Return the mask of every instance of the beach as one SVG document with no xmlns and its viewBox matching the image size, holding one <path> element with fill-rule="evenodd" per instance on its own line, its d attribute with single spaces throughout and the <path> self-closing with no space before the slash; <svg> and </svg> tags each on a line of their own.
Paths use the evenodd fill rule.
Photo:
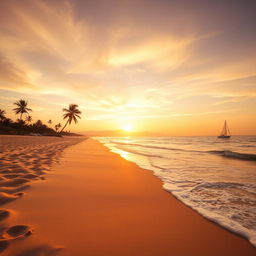
<svg viewBox="0 0 256 256">
<path fill-rule="evenodd" d="M 67 137 L 63 138 L 59 137 L 31 136 L 0 135 L 0 216 L 0 252 L 4 254 L 7 248 L 14 242 L 28 237 L 33 233 L 33 229 L 31 226 L 21 223 L 13 224 L 9 224 L 9 220 L 16 216 L 16 212 L 8 208 L 8 203 L 18 200 L 27 195 L 27 191 L 31 186 L 37 182 L 46 180 L 44 176 L 52 171 L 51 167 L 53 164 L 58 162 L 64 149 L 68 147 L 84 140 L 86 138 L 78 137 Z"/>
<path fill-rule="evenodd" d="M 25 184 L 31 184 L 29 188 L 15 193 L 9 191 L 7 192 L 17 198 L 2 203 L 1 209 L 9 213 L 1 222 L 2 237 L 1 241 L 2 255 L 13 256 L 38 255 L 91 255 L 215 255 L 255 255 L 256 250 L 247 240 L 228 231 L 209 221 L 182 203 L 162 188 L 162 182 L 149 171 L 145 170 L 113 153 L 97 141 L 90 139 L 85 140 L 79 139 L 64 141 L 54 141 L 63 138 L 53 138 L 54 142 L 42 142 L 42 138 L 27 137 L 26 142 L 31 147 L 41 141 L 41 151 L 36 155 L 28 157 L 31 150 L 20 154 L 18 162 L 23 164 L 37 170 L 41 176 L 37 179 L 12 188 L 16 190 Z M 17 173 L 16 168 L 11 169 L 10 165 L 21 151 L 24 145 L 3 156 L 1 160 L 1 176 L 5 175 L 4 169 Z M 47 154 L 61 151 L 61 157 L 42 156 L 42 153 Z M 21 143 L 12 136 L 8 143 L 10 148 L 10 140 L 12 145 Z M 37 166 L 29 165 L 28 160 L 32 157 Z M 45 167 L 49 168 L 46 174 L 41 173 Z M 48 160 L 52 159 L 52 163 L 44 162 Z M 8 175 L 9 179 L 18 179 Z M 10 228 L 16 225 L 20 225 L 16 228 Z M 48 150 L 51 144 L 52 151 Z"/>
</svg>

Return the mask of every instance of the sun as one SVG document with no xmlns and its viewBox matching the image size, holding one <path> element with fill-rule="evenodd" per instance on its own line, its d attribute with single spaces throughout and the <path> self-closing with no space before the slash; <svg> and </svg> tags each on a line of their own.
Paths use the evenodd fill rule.
<svg viewBox="0 0 256 256">
<path fill-rule="evenodd" d="M 133 128 L 131 124 L 127 124 L 123 125 L 122 129 L 127 132 L 129 132 L 133 130 Z"/>
</svg>

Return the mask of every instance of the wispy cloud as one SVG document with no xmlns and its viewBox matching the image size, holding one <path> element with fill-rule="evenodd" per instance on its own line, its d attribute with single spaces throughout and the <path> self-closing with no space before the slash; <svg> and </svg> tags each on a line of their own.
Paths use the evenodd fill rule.
<svg viewBox="0 0 256 256">
<path fill-rule="evenodd" d="M 98 1 L 84 1 L 74 0 L 57 1 L 43 0 L 35 1 L 1 0 L 0 5 L 1 11 L 0 22 L 0 88 L 6 92 L 1 98 L 9 100 L 16 91 L 33 101 L 36 113 L 43 118 L 53 105 L 61 107 L 70 102 L 77 102 L 84 111 L 86 118 L 93 120 L 112 120 L 125 118 L 136 119 L 154 119 L 172 116 L 215 115 L 226 111 L 231 115 L 240 111 L 248 99 L 255 99 L 256 66 L 255 35 L 249 19 L 253 14 L 250 7 L 239 2 L 233 11 L 224 2 L 221 9 L 211 1 L 202 1 L 205 11 L 201 13 L 197 1 L 189 1 L 185 7 L 178 1 Z M 242 23 L 237 18 L 238 10 L 244 10 L 240 12 Z M 228 110 L 227 104 L 232 104 L 232 109 Z M 208 110 L 201 113 L 203 105 Z"/>
</svg>

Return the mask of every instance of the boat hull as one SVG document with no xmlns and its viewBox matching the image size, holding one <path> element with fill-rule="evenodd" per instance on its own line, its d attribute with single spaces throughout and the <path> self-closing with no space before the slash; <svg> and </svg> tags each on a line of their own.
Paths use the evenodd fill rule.
<svg viewBox="0 0 256 256">
<path fill-rule="evenodd" d="M 231 137 L 232 136 L 221 135 L 217 137 L 220 138 L 227 139 Z"/>
</svg>

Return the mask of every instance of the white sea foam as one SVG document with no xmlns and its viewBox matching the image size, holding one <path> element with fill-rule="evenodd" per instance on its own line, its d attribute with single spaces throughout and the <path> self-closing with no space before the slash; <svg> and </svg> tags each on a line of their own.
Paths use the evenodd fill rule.
<svg viewBox="0 0 256 256">
<path fill-rule="evenodd" d="M 96 138 L 105 145 L 112 151 L 119 154 L 126 159 L 134 162 L 143 168 L 153 171 L 155 175 L 162 180 L 164 189 L 170 192 L 177 198 L 198 212 L 205 217 L 215 222 L 229 230 L 241 235 L 248 239 L 256 247 L 256 166 L 255 143 L 256 137 L 250 137 L 242 136 L 240 137 L 234 137 L 229 140 L 219 140 L 213 137 L 172 137 L 150 138 Z"/>
</svg>

